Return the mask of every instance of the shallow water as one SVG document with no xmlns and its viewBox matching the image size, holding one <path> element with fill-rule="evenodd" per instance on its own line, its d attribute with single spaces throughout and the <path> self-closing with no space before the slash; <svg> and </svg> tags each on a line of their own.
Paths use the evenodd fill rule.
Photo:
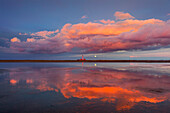
<svg viewBox="0 0 170 113">
<path fill-rule="evenodd" d="M 107 113 L 111 113 L 109 112 L 118 113 L 168 113 L 170 104 L 170 64 L 164 64 L 126 63 L 83 63 L 85 64 L 77 63 L 39 63 L 35 64 L 31 63 L 14 63 L 10 64 L 4 63 L 0 63 L 0 113 L 38 113 L 36 112 L 45 113 L 69 113 L 74 112 Z"/>
</svg>

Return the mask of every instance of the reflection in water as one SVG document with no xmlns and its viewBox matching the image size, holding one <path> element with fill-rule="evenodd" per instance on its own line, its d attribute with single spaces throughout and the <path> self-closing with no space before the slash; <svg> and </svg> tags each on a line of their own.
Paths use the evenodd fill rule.
<svg viewBox="0 0 170 113">
<path fill-rule="evenodd" d="M 132 109 L 136 105 L 143 105 L 142 102 L 145 102 L 153 104 L 169 101 L 170 97 L 170 78 L 169 73 L 159 73 L 158 70 L 140 71 L 138 70 L 134 71 L 135 68 L 133 66 L 133 70 L 130 68 L 123 69 L 121 68 L 110 68 L 88 67 L 82 67 L 64 67 L 60 68 L 56 67 L 40 68 L 33 68 L 29 67 L 21 68 L 14 68 L 10 69 L 9 77 L 8 79 L 10 83 L 14 87 L 22 88 L 23 84 L 27 84 L 29 89 L 34 89 L 38 90 L 42 92 L 50 91 L 54 91 L 57 93 L 61 93 L 67 99 L 75 98 L 92 100 L 95 101 L 100 101 L 100 102 L 113 104 L 116 110 L 117 111 L 128 110 Z M 149 104 L 144 104 L 147 105 Z"/>
<path fill-rule="evenodd" d="M 11 84 L 15 85 L 17 82 L 17 80 L 11 79 L 10 82 Z"/>
</svg>

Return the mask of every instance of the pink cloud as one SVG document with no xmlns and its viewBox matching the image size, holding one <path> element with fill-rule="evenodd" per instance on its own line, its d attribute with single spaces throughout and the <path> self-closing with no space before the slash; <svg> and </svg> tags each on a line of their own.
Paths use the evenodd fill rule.
<svg viewBox="0 0 170 113">
<path fill-rule="evenodd" d="M 82 19 L 89 18 L 85 15 L 80 18 Z"/>
<path fill-rule="evenodd" d="M 69 51 L 69 47 L 68 49 L 66 45 L 65 47 L 65 41 L 63 39 L 59 38 L 53 38 L 51 39 L 42 39 L 34 41 L 20 42 L 15 43 L 11 43 L 10 48 L 13 50 L 21 52 L 30 53 L 45 53 L 43 54 L 47 53 L 49 54 L 60 53 Z"/>
<path fill-rule="evenodd" d="M 19 35 L 29 35 L 26 33 L 19 33 Z"/>
<path fill-rule="evenodd" d="M 59 32 L 58 28 L 57 30 L 53 31 L 41 31 L 30 34 L 33 36 L 38 36 L 46 38 L 49 38 L 49 36 L 55 34 Z"/>
<path fill-rule="evenodd" d="M 128 56 L 131 58 L 140 57 L 138 56 Z"/>
<path fill-rule="evenodd" d="M 168 13 L 167 16 L 170 16 L 170 13 Z"/>
<path fill-rule="evenodd" d="M 116 18 L 116 20 L 121 20 L 133 18 L 136 18 L 134 17 L 128 13 L 121 12 L 117 11 L 117 13 L 116 11 L 114 15 Z"/>
<path fill-rule="evenodd" d="M 170 45 L 170 31 L 169 33 L 170 25 L 170 20 L 166 21 L 163 21 L 158 19 L 136 20 L 138 19 L 131 20 L 133 19 L 129 19 L 127 20 L 123 20 L 115 22 L 116 21 L 110 20 L 100 20 L 101 23 L 93 22 L 73 24 L 65 24 L 61 30 L 51 31 L 42 31 L 30 34 L 34 37 L 30 38 L 27 38 L 27 42 L 23 41 L 21 42 L 18 38 L 14 37 L 15 38 L 11 39 L 11 44 L 10 48 L 13 50 L 21 52 L 32 53 L 58 53 L 71 51 L 74 48 L 79 48 L 80 50 L 78 51 L 91 52 L 105 52 L 123 50 L 136 50 L 141 49 L 139 50 L 150 49 L 156 49 Z M 42 38 L 37 38 L 37 36 L 44 37 Z M 127 15 L 129 14 L 124 13 Z"/>
</svg>

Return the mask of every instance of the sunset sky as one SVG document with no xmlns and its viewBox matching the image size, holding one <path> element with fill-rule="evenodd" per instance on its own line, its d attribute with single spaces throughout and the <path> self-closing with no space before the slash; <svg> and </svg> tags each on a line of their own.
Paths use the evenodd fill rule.
<svg viewBox="0 0 170 113">
<path fill-rule="evenodd" d="M 77 59 L 81 57 L 83 53 L 86 59 L 170 59 L 170 0 L 0 0 L 0 59 Z"/>
</svg>

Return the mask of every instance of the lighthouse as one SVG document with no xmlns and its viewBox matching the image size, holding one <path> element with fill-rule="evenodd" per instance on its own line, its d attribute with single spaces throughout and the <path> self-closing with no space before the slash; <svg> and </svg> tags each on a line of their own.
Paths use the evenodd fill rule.
<svg viewBox="0 0 170 113">
<path fill-rule="evenodd" d="M 77 60 L 84 61 L 86 60 L 82 54 L 82 58 L 80 59 Z"/>
<path fill-rule="evenodd" d="M 84 56 L 82 54 L 82 60 L 84 60 Z"/>
</svg>

